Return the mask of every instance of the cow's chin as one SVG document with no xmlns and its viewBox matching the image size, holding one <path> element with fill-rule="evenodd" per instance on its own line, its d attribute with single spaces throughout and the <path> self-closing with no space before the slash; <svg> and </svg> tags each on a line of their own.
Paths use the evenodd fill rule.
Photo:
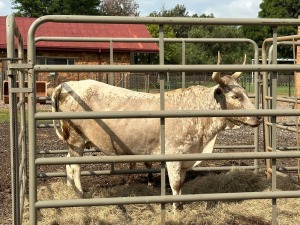
<svg viewBox="0 0 300 225">
<path fill-rule="evenodd" d="M 229 121 L 235 125 L 239 126 L 244 125 L 246 125 L 252 127 L 257 127 L 262 123 L 262 119 L 256 118 L 250 117 L 252 118 L 246 117 L 245 120 L 237 120 L 233 118 L 230 118 Z"/>
</svg>

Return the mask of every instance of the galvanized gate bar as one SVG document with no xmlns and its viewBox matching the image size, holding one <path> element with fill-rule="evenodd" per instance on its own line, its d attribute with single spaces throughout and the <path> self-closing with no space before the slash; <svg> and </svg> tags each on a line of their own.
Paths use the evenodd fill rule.
<svg viewBox="0 0 300 225">
<path fill-rule="evenodd" d="M 35 38 L 35 43 L 37 43 L 41 41 L 62 42 L 111 42 L 109 41 L 116 42 L 147 42 L 145 43 L 153 42 L 159 42 L 160 38 L 112 38 L 90 37 L 44 37 L 43 36 Z M 183 42 L 188 43 L 197 43 L 201 42 L 208 43 L 216 42 L 227 43 L 232 43 L 236 42 L 240 43 L 247 42 L 253 45 L 253 46 L 257 46 L 257 45 L 253 40 L 245 38 L 228 38 L 224 39 L 220 38 L 163 38 L 164 43 L 179 43 Z"/>
<path fill-rule="evenodd" d="M 53 165 L 72 164 L 76 163 L 77 164 L 107 163 L 113 163 L 136 162 L 153 162 L 176 161 L 187 161 L 210 160 L 224 160 L 247 159 L 266 159 L 289 158 L 300 158 L 300 152 L 290 151 L 286 151 L 284 152 L 254 152 L 232 153 L 228 153 L 194 154 L 190 154 L 178 155 L 174 154 L 162 155 L 130 155 L 110 156 L 92 157 L 94 156 L 76 157 L 64 157 L 42 158 L 37 158 L 34 163 L 37 165 Z"/>
<path fill-rule="evenodd" d="M 11 157 L 11 178 L 12 200 L 12 223 L 15 225 L 20 224 L 21 221 L 20 216 L 20 207 L 19 209 L 20 201 L 20 192 L 18 182 L 19 184 L 19 168 L 18 164 L 19 160 L 18 141 L 18 123 L 16 115 L 17 115 L 17 98 L 15 93 L 9 93 L 10 111 L 10 135 Z M 6 30 L 7 40 L 12 40 L 7 43 L 7 58 L 15 58 L 15 45 L 14 41 L 15 35 L 14 30 L 15 32 L 15 22 L 12 16 L 6 17 Z M 7 71 L 8 79 L 8 84 L 9 88 L 15 88 L 17 79 L 16 75 L 16 71 L 9 70 Z M 8 65 L 13 62 L 10 60 L 8 60 Z"/>
<path fill-rule="evenodd" d="M 75 119 L 94 119 L 98 118 L 105 119 L 128 118 L 169 118 L 192 117 L 211 117 L 213 114 L 213 117 L 227 117 L 250 116 L 300 116 L 300 110 L 294 110 L 288 111 L 284 109 L 255 109 L 246 111 L 242 110 L 221 110 L 223 111 L 215 110 L 188 110 L 176 111 L 174 110 L 156 111 L 100 111 L 102 112 L 88 111 L 83 113 L 81 112 L 39 112 L 34 115 L 35 120 L 58 119 L 66 119 L 70 118 Z"/>
<path fill-rule="evenodd" d="M 194 72 L 224 72 L 239 71 L 244 72 L 257 71 L 261 72 L 268 71 L 276 71 L 280 72 L 293 71 L 300 71 L 300 65 L 241 65 L 236 64 L 232 65 L 177 65 L 116 65 L 64 65 L 35 65 L 33 69 L 37 72 L 50 72 L 54 71 L 63 72 L 125 72 L 123 71 L 132 72 Z"/>
<path fill-rule="evenodd" d="M 222 193 L 204 194 L 182 195 L 178 195 L 170 196 L 172 195 L 160 196 L 151 196 L 129 197 L 101 198 L 80 199 L 64 200 L 57 200 L 39 201 L 35 203 L 35 209 L 48 208 L 71 207 L 94 206 L 116 205 L 139 204 L 153 204 L 158 203 L 185 202 L 205 201 L 234 200 L 242 200 L 259 199 L 282 198 L 300 198 L 300 191 L 271 191 L 269 192 L 252 192 L 230 193 Z"/>
<path fill-rule="evenodd" d="M 8 70 L 7 72 L 9 84 L 8 85 L 9 89 L 10 117 L 10 132 L 11 166 L 11 175 L 12 197 L 12 224 L 21 224 L 24 204 L 25 194 L 27 186 L 26 167 L 26 126 L 24 93 L 19 93 L 19 102 L 17 102 L 17 97 L 16 93 L 20 92 L 16 90 L 22 90 L 24 86 L 24 76 L 23 72 L 14 70 L 10 67 L 15 60 L 18 60 L 18 65 L 23 63 L 22 59 L 24 58 L 23 40 L 16 24 L 13 16 L 9 16 L 6 18 L 7 52 Z M 17 58 L 15 55 L 15 36 L 17 40 Z M 16 88 L 17 80 L 19 80 L 19 88 Z M 18 109 L 20 113 L 20 121 L 18 121 Z"/>
<path fill-rule="evenodd" d="M 156 173 L 160 173 L 161 169 L 138 169 L 132 170 L 128 169 L 128 170 L 124 169 L 124 170 L 115 169 L 113 170 L 104 170 L 96 171 L 98 170 L 85 171 L 81 171 L 81 176 L 85 176 L 96 175 L 96 176 L 101 175 L 111 175 L 130 174 L 135 174 Z M 187 171 L 200 172 L 221 171 L 229 171 L 233 169 L 233 166 L 224 166 L 222 167 L 195 167 L 187 170 Z M 66 173 L 64 172 L 38 172 L 37 175 L 38 178 L 42 178 L 61 177 L 66 177 Z M 262 169 L 266 169 L 266 167 L 260 166 L 259 167 L 253 166 L 238 166 L 239 169 L 244 170 L 248 169 L 249 170 Z M 287 170 L 294 170 L 297 168 L 289 168 L 288 166 Z"/>
<path fill-rule="evenodd" d="M 277 72 L 272 71 L 270 72 L 271 90 L 270 95 L 272 96 L 271 105 L 271 109 L 276 109 L 277 107 L 277 99 L 276 101 L 277 95 L 276 91 L 277 83 Z M 270 128 L 271 128 L 271 139 L 272 153 L 276 152 L 277 141 L 276 124 L 276 116 L 271 116 L 270 120 L 272 124 Z M 276 65 L 277 63 L 277 26 L 272 26 L 273 32 L 273 53 L 272 57 L 273 61 L 272 60 L 272 65 Z M 276 163 L 276 159 L 272 158 L 274 159 L 271 159 L 272 173 L 272 191 L 276 191 L 277 185 Z M 272 198 L 272 224 L 274 224 L 278 223 L 277 220 L 277 200 L 276 198 Z"/>
<path fill-rule="evenodd" d="M 197 25 L 250 25 L 273 26 L 298 26 L 300 23 L 300 19 L 249 19 L 241 18 L 237 19 L 229 18 L 189 18 L 185 17 L 181 18 L 177 17 L 134 17 L 120 16 L 116 17 L 108 16 L 85 16 L 63 15 L 47 15 L 39 18 L 31 25 L 32 29 L 35 29 L 42 24 L 46 22 L 51 22 L 74 23 L 104 23 L 135 24 L 164 24 Z"/>
<path fill-rule="evenodd" d="M 251 149 L 255 148 L 255 145 L 222 145 L 217 145 L 213 147 L 215 148 L 213 149 Z M 41 150 L 37 151 L 37 154 L 67 154 L 68 152 L 68 150 Z M 101 152 L 101 150 L 91 148 L 93 149 L 84 149 L 84 153 Z"/>
<path fill-rule="evenodd" d="M 162 24 L 159 24 L 159 63 L 160 65 L 164 65 L 164 28 Z M 164 91 L 165 83 L 165 76 L 164 72 L 159 74 L 160 92 L 160 110 L 163 112 L 165 109 L 165 89 Z M 165 156 L 165 117 L 161 117 L 163 118 L 160 118 L 160 153 Z M 166 162 L 162 162 L 161 165 L 161 196 L 165 196 L 166 194 Z M 165 204 L 161 203 L 161 224 L 165 224 L 166 213 Z"/>
</svg>

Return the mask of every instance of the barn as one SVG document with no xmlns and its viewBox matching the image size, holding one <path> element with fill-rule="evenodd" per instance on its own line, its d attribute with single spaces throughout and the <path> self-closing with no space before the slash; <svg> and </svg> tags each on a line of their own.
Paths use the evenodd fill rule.
<svg viewBox="0 0 300 225">
<path fill-rule="evenodd" d="M 113 57 L 110 57 L 110 41 L 92 42 L 53 42 L 39 41 L 36 46 L 37 63 L 45 65 L 57 64 L 66 65 L 86 65 L 117 64 L 135 64 L 139 63 L 139 56 L 143 55 L 144 60 L 143 63 L 151 63 L 151 60 L 158 54 L 158 47 L 156 43 L 142 43 L 116 42 L 112 43 L 113 53 Z M 151 35 L 144 24 L 111 24 L 81 23 L 55 23 L 47 22 L 37 29 L 37 37 L 84 37 L 107 38 L 151 38 Z M 73 80 L 92 79 L 102 81 L 108 83 L 110 74 L 97 72 L 91 73 L 63 73 L 51 72 L 49 73 L 42 73 L 38 74 L 37 81 L 43 81 L 50 82 L 50 87 L 65 81 Z M 0 64 L 1 72 L 5 72 L 5 65 L 6 51 L 6 17 L 0 16 L 0 59 Z M 27 48 L 27 36 L 28 30 L 36 18 L 15 17 L 16 23 L 24 39 L 25 52 Z M 128 88 L 129 73 L 121 74 L 114 74 L 114 80 L 110 82 L 120 86 L 122 82 L 122 86 Z"/>
</svg>

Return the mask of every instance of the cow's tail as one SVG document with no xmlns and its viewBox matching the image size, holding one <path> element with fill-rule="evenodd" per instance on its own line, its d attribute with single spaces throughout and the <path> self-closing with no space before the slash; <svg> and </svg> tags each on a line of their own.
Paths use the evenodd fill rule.
<svg viewBox="0 0 300 225">
<path fill-rule="evenodd" d="M 70 135 L 68 125 L 66 121 L 64 120 L 59 120 L 60 125 L 60 129 L 57 125 L 57 121 L 55 120 L 53 120 L 53 125 L 56 132 L 56 133 L 61 140 L 66 140 L 68 139 Z M 55 88 L 53 92 L 51 97 L 52 105 L 52 112 L 58 112 L 59 110 L 59 99 L 61 92 L 62 88 L 62 84 L 61 84 Z"/>
</svg>

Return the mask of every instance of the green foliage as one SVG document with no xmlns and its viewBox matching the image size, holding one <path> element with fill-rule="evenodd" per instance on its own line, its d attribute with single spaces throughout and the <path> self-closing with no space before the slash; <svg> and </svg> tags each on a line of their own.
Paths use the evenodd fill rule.
<svg viewBox="0 0 300 225">
<path fill-rule="evenodd" d="M 264 0 L 260 5 L 260 11 L 258 14 L 258 18 L 297 18 L 300 13 L 300 1 L 296 0 L 288 0 L 290 1 L 282 0 Z M 260 46 L 266 38 L 272 37 L 272 28 L 267 26 L 263 27 L 246 26 L 242 27 L 242 31 L 245 37 L 251 38 L 253 40 Z M 297 34 L 297 27 L 287 26 L 282 27 L 278 27 L 278 36 L 286 36 L 293 35 Z M 290 47 L 286 47 L 280 46 L 278 50 L 279 57 L 288 58 L 292 57 L 292 50 Z"/>
<path fill-rule="evenodd" d="M 264 0 L 260 5 L 261 10 L 258 15 L 261 18 L 298 18 L 298 16 L 300 12 L 300 1 L 296 0 L 287 0 L 289 1 L 283 0 Z"/>
<path fill-rule="evenodd" d="M 215 64 L 217 60 L 217 52 L 220 51 L 222 55 L 222 63 L 240 63 L 242 60 L 245 53 L 249 53 L 249 47 L 244 44 L 216 43 L 207 44 L 199 43 L 186 43 L 186 64 Z M 242 38 L 243 34 L 240 28 L 235 26 L 192 25 L 164 25 L 164 37 L 167 38 Z M 195 14 L 191 16 L 187 13 L 185 5 L 177 5 L 172 9 L 163 9 L 159 12 L 153 12 L 148 16 L 155 17 L 185 17 L 208 18 L 213 18 L 214 14 L 207 15 L 203 14 L 199 15 Z M 165 64 L 181 64 L 181 44 L 175 44 L 165 44 Z M 153 37 L 158 37 L 158 25 L 147 25 L 148 29 Z"/>
<path fill-rule="evenodd" d="M 101 0 L 88 0 L 90 1 L 82 0 L 75 0 L 77 1 L 69 0 L 12 0 L 13 9 L 18 10 L 15 14 L 16 16 L 31 17 L 38 17 L 46 15 L 99 15 L 99 7 Z"/>
<path fill-rule="evenodd" d="M 243 60 L 243 56 L 248 50 L 245 44 L 233 43 L 194 43 L 187 45 L 187 64 L 215 64 L 217 61 L 217 55 L 220 50 L 222 57 L 222 63 L 226 64 L 233 63 L 239 63 Z M 238 27 L 232 26 L 221 26 L 204 25 L 200 26 L 196 26 L 191 29 L 189 33 L 189 38 L 242 38 L 242 33 Z"/>
<path fill-rule="evenodd" d="M 261 4 L 260 6 L 261 10 L 259 13 L 259 17 L 264 18 L 298 18 L 298 16 L 300 12 L 300 1 L 296 0 L 291 0 L 287 1 L 283 0 L 264 0 Z M 278 27 L 278 34 L 279 36 L 283 36 L 296 35 L 297 33 L 297 27 L 289 26 L 285 26 L 283 27 Z M 280 46 L 278 51 L 279 53 L 279 57 L 285 58 L 289 58 L 293 56 L 291 47 L 286 47 Z M 270 27 L 265 27 L 266 31 L 269 37 L 273 36 L 272 35 L 272 28 Z"/>
<path fill-rule="evenodd" d="M 133 0 L 103 0 L 100 5 L 100 15 L 109 16 L 139 16 L 139 12 L 137 11 L 139 7 L 139 5 Z"/>
<path fill-rule="evenodd" d="M 181 53 L 181 49 L 179 45 L 178 44 L 170 43 L 166 43 L 164 47 L 165 47 L 165 63 L 168 64 L 178 64 L 180 63 Z M 174 9 L 170 9 L 170 10 L 163 9 L 159 12 L 154 11 L 148 16 L 155 17 L 184 17 L 188 16 L 188 14 L 184 5 L 176 5 Z M 167 38 L 180 38 L 187 36 L 188 30 L 190 29 L 189 26 L 175 25 L 164 25 L 164 37 Z M 147 25 L 148 30 L 152 36 L 153 37 L 159 37 L 159 29 L 158 25 L 150 24 L 151 25 Z"/>
<path fill-rule="evenodd" d="M 268 32 L 266 28 L 268 27 L 254 26 L 242 26 L 240 29 L 242 33 L 242 35 L 246 38 L 248 38 L 254 40 L 257 44 L 258 46 L 262 46 L 263 42 L 268 36 Z"/>
</svg>

